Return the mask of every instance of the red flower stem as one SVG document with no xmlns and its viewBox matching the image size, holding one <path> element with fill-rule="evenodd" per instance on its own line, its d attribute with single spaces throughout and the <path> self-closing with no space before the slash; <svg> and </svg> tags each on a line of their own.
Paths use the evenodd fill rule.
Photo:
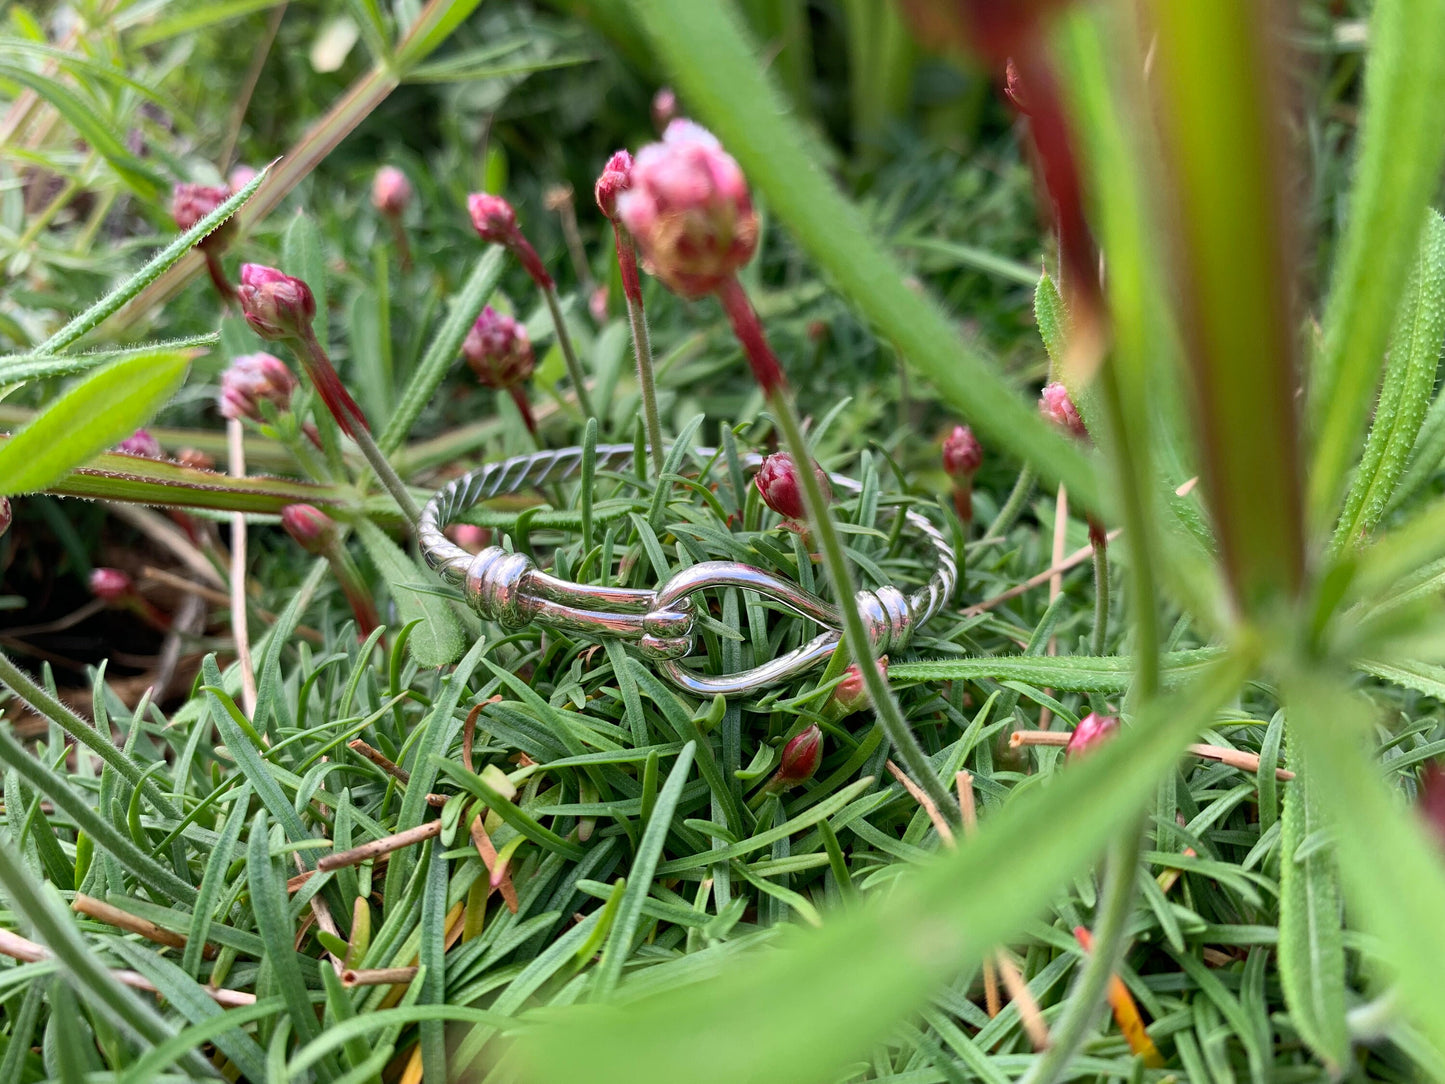
<svg viewBox="0 0 1445 1084">
<path fill-rule="evenodd" d="M 543 447 L 537 424 L 523 385 L 519 383 L 513 385 L 507 389 L 513 401 L 521 415 L 525 425 L 539 449 Z"/>
<path fill-rule="evenodd" d="M 234 287 L 226 277 L 218 255 L 203 244 L 201 248 L 208 273 L 214 287 L 225 305 L 229 306 L 234 305 L 239 306 L 238 296 Z"/>
<path fill-rule="evenodd" d="M 912 777 L 950 820 L 960 817 L 955 800 L 940 780 L 903 715 L 881 669 L 855 599 L 856 588 L 842 543 L 815 471 L 800 468 L 798 474 L 805 505 L 827 570 L 835 591 L 843 623 L 844 643 L 848 652 L 858 664 L 869 698 L 894 751 Z M 807 465 L 812 461 L 802 430 L 801 423 L 779 363 L 768 342 L 760 322 L 742 286 L 733 277 L 720 290 L 718 295 L 764 394 L 793 462 Z"/>
<path fill-rule="evenodd" d="M 559 347 L 562 352 L 583 418 L 595 416 L 586 384 L 585 377 L 562 312 L 554 281 L 533 247 L 520 230 L 515 230 L 507 246 L 531 277 L 543 295 L 553 322 Z"/>
<path fill-rule="evenodd" d="M 963 526 L 965 536 L 967 535 L 973 519 L 972 484 L 960 482 L 955 484 L 953 492 L 953 501 L 956 512 Z"/>
<path fill-rule="evenodd" d="M 372 437 L 364 414 L 344 386 L 320 343 L 309 329 L 306 337 L 292 344 L 303 367 L 343 432 L 352 437 L 379 480 L 391 495 L 412 526 L 420 519 L 420 508 Z"/>
<path fill-rule="evenodd" d="M 169 632 L 173 624 L 171 616 L 165 613 L 148 600 L 133 592 L 126 598 L 126 606 L 150 626 L 161 632 Z"/>
<path fill-rule="evenodd" d="M 615 218 L 613 222 L 617 255 L 632 334 L 639 384 L 643 406 L 643 416 L 647 439 L 656 473 L 661 476 L 664 464 L 664 452 L 662 431 L 656 391 L 652 349 L 644 311 L 635 245 L 631 237 Z"/>
</svg>

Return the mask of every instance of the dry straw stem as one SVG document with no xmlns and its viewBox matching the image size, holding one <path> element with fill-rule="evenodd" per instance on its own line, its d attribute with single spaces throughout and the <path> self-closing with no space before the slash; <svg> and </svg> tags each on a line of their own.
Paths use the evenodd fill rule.
<svg viewBox="0 0 1445 1084">
<path fill-rule="evenodd" d="M 1198 743 L 1188 745 L 1187 751 L 1191 755 L 1220 762 L 1250 773 L 1257 773 L 1260 762 L 1258 755 L 1244 751 Z M 1058 732 L 1039 730 L 1014 732 L 1010 738 L 1010 748 L 1024 746 L 1065 746 L 1072 735 L 1068 732 Z M 1280 780 L 1290 780 L 1294 778 L 1294 773 L 1286 769 L 1276 768 L 1276 778 Z"/>
<path fill-rule="evenodd" d="M 413 980 L 418 972 L 418 966 L 365 969 L 345 969 L 341 975 L 342 986 L 349 988 L 360 986 L 408 984 Z"/>
<path fill-rule="evenodd" d="M 500 858 L 485 829 L 482 818 L 479 814 L 474 817 L 470 825 L 470 834 L 476 848 L 491 879 L 489 883 L 501 892 L 505 904 L 513 914 L 518 913 L 519 901 L 508 867 L 500 862 Z"/>
<path fill-rule="evenodd" d="M 1089 544 L 1079 548 L 1028 580 L 1004 592 L 962 610 L 963 616 L 972 616 L 986 611 L 1002 603 L 1050 582 L 1054 577 L 1068 571 L 1092 558 L 1093 546 Z M 1112 543 L 1121 533 L 1121 529 L 1116 528 L 1108 533 L 1107 540 Z"/>
<path fill-rule="evenodd" d="M 983 963 L 986 1005 L 990 1018 L 996 1017 L 1001 1010 L 1001 1001 L 997 985 L 997 974 L 1001 973 L 1011 998 L 1017 1005 L 1021 1021 L 1036 1050 L 1044 1049 L 1049 1043 L 1049 1034 L 1038 1005 L 1012 958 L 1000 948 L 990 957 L 986 957 Z M 972 774 L 961 770 L 954 776 L 964 834 L 970 839 L 977 831 L 977 817 Z"/>
<path fill-rule="evenodd" d="M 379 751 L 361 739 L 355 739 L 348 743 L 348 747 L 376 765 L 403 785 L 409 784 L 411 774 L 396 764 Z M 443 807 L 449 798 L 445 795 L 431 793 L 427 794 L 427 803 L 435 808 Z"/>
<path fill-rule="evenodd" d="M 46 947 L 7 930 L 0 929 L 0 953 L 25 963 L 35 963 L 50 960 L 53 954 Z M 256 995 L 242 991 L 204 986 L 202 991 L 218 1004 L 226 1008 L 250 1006 L 256 1002 Z M 113 969 L 108 973 L 118 982 L 131 988 L 157 994 L 161 993 L 154 984 L 135 971 L 123 969 Z"/>
<path fill-rule="evenodd" d="M 317 871 L 324 872 L 355 865 L 377 857 L 440 836 L 443 822 L 436 820 L 372 841 L 349 850 L 324 857 L 317 862 Z"/>
<path fill-rule="evenodd" d="M 77 893 L 72 904 L 72 910 L 96 920 L 139 935 L 154 942 L 182 950 L 188 942 L 185 935 L 163 928 L 150 921 L 132 914 L 107 902 L 82 893 Z M 203 957 L 208 960 L 216 958 L 216 949 L 208 943 L 202 950 Z"/>
</svg>

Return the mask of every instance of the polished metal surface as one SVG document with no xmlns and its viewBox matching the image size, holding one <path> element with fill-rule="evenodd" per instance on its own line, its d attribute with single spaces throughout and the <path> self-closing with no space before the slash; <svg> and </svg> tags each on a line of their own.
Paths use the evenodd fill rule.
<svg viewBox="0 0 1445 1084">
<path fill-rule="evenodd" d="M 842 641 L 840 614 L 835 606 L 771 572 L 733 561 L 706 561 L 681 570 L 654 590 L 582 585 L 558 579 L 538 569 L 530 558 L 490 545 L 474 556 L 444 537 L 443 530 L 475 503 L 525 488 L 574 478 L 581 470 L 583 449 L 571 448 L 512 458 L 474 470 L 445 486 L 426 504 L 417 529 L 426 562 L 448 582 L 462 587 L 467 603 L 484 617 L 514 630 L 533 623 L 594 636 L 608 636 L 630 641 L 672 684 L 698 695 L 743 695 L 775 685 L 828 660 Z M 820 634 L 806 644 L 761 665 L 730 674 L 710 676 L 682 664 L 694 647 L 695 593 L 720 586 L 751 591 L 821 625 Z M 863 615 L 875 656 L 907 646 L 915 628 L 939 611 L 953 593 L 957 576 L 956 556 L 941 532 L 920 513 L 905 511 L 908 524 L 932 549 L 937 563 L 929 582 L 909 595 L 890 585 L 857 592 L 856 603 Z M 603 445 L 596 447 L 596 470 L 610 470 L 632 462 L 633 445 Z M 857 482 L 830 475 L 834 488 L 857 492 Z M 742 466 L 755 470 L 762 457 L 747 455 Z M 712 457 L 711 449 L 696 449 L 697 456 Z"/>
</svg>

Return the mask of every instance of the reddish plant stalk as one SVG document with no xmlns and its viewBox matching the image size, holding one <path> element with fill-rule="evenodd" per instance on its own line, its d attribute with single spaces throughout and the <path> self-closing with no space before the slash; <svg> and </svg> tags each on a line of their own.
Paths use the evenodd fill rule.
<svg viewBox="0 0 1445 1084">
<path fill-rule="evenodd" d="M 214 287 L 226 306 L 239 305 L 239 300 L 234 286 L 226 277 L 218 254 L 203 243 L 199 246 L 203 254 L 208 273 Z"/>
<path fill-rule="evenodd" d="M 537 424 L 524 388 L 520 383 L 511 385 L 507 390 L 521 415 L 525 425 L 531 435 L 540 447 L 540 439 Z"/>
</svg>

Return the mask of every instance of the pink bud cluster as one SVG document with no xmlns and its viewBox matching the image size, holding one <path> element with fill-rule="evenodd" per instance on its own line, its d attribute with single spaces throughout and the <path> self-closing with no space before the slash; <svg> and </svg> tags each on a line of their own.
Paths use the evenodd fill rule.
<svg viewBox="0 0 1445 1084">
<path fill-rule="evenodd" d="M 388 165 L 380 168 L 374 177 L 371 197 L 373 206 L 380 213 L 395 218 L 404 213 L 412 197 L 412 188 L 406 176 L 399 168 Z"/>
<path fill-rule="evenodd" d="M 95 567 L 89 576 L 89 587 L 92 594 L 106 605 L 114 605 L 130 597 L 134 592 L 134 584 L 132 578 L 125 572 L 119 569 L 107 567 Z"/>
<path fill-rule="evenodd" d="M 717 292 L 751 259 L 758 241 L 758 222 L 742 170 L 711 133 L 689 120 L 677 119 L 669 124 L 661 142 L 646 146 L 635 156 L 630 185 L 617 199 L 617 213 L 638 244 L 648 269 L 682 297 L 696 298 Z"/>
<path fill-rule="evenodd" d="M 1071 735 L 1065 747 L 1065 756 L 1072 760 L 1087 754 L 1108 741 L 1116 734 L 1120 727 L 1120 721 L 1117 716 L 1100 715 L 1096 713 L 1090 713 L 1081 720 Z"/>
<path fill-rule="evenodd" d="M 787 789 L 800 785 L 813 777 L 821 761 L 823 744 L 821 729 L 815 723 L 810 725 L 786 743 L 783 748 L 779 767 L 767 784 L 767 789 L 775 791 Z"/>
<path fill-rule="evenodd" d="M 247 323 L 262 338 L 269 341 L 286 341 L 308 338 L 312 333 L 311 328 L 317 312 L 314 295 L 304 281 L 267 266 L 247 263 L 243 265 L 238 293 Z"/>
<path fill-rule="evenodd" d="M 114 449 L 116 453 L 152 459 L 159 459 L 164 457 L 164 453 L 158 441 L 147 429 L 139 428 L 131 435 L 120 442 Z"/>
<path fill-rule="evenodd" d="M 968 426 L 959 425 L 954 427 L 942 443 L 942 466 L 953 482 L 955 510 L 965 527 L 972 522 L 973 514 L 972 497 L 973 479 L 982 463 L 983 454 L 981 445 Z"/>
<path fill-rule="evenodd" d="M 225 186 L 212 186 L 190 183 L 174 185 L 172 196 L 171 213 L 176 226 L 183 231 L 189 230 L 218 208 L 232 195 L 231 190 Z M 210 242 L 226 240 L 222 235 L 229 225 L 229 221 L 206 238 Z"/>
<path fill-rule="evenodd" d="M 272 403 L 279 412 L 289 409 L 291 398 L 297 386 L 297 380 L 283 361 L 269 353 L 258 352 L 237 357 L 222 375 L 219 405 L 221 414 L 228 419 L 246 418 L 255 421 L 265 420 L 259 404 L 264 401 Z"/>
<path fill-rule="evenodd" d="M 1048 384 L 1042 389 L 1039 403 L 1040 415 L 1071 436 L 1081 439 L 1088 438 L 1087 430 L 1066 386 L 1061 382 L 1056 381 Z"/>
<path fill-rule="evenodd" d="M 305 551 L 314 555 L 325 555 L 334 545 L 339 534 L 335 521 L 315 507 L 308 504 L 291 504 L 282 509 L 281 520 L 284 529 Z"/>
<path fill-rule="evenodd" d="M 477 318 L 463 343 L 463 352 L 469 366 L 483 386 L 495 389 L 509 389 L 529 379 L 535 368 L 534 354 L 526 328 L 512 317 L 487 306 Z"/>
<path fill-rule="evenodd" d="M 787 520 L 806 520 L 807 511 L 803 496 L 801 479 L 795 462 L 787 453 L 779 452 L 766 456 L 753 479 L 765 504 Z M 831 488 L 827 473 L 814 462 L 811 466 L 826 500 L 832 500 Z"/>
<path fill-rule="evenodd" d="M 474 227 L 482 240 L 504 246 L 517 259 L 539 287 L 545 290 L 553 287 L 553 281 L 535 250 L 518 225 L 515 211 L 509 202 L 501 196 L 487 193 L 473 193 L 468 198 L 468 210 Z"/>
</svg>

